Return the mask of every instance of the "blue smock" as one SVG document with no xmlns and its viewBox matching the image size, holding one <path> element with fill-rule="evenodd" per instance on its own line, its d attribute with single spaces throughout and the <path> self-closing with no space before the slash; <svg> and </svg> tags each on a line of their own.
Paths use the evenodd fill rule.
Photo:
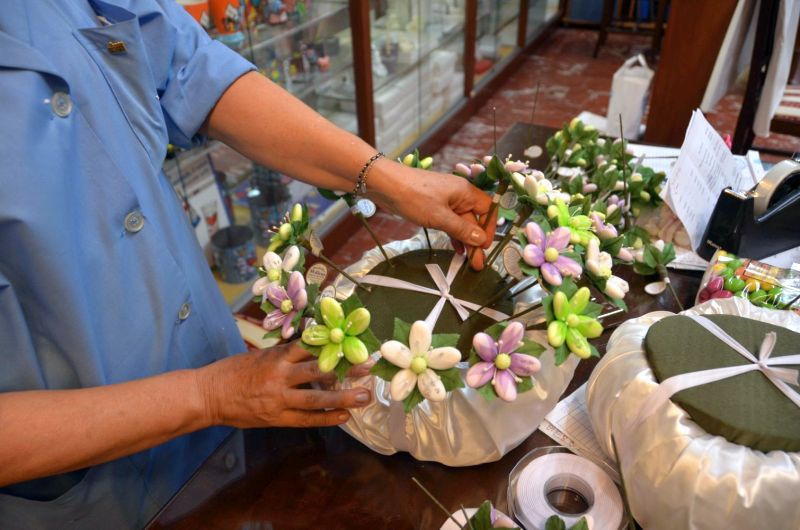
<svg viewBox="0 0 800 530">
<path fill-rule="evenodd" d="M 245 349 L 231 315 L 215 283 L 175 193 L 161 169 L 168 141 L 186 147 L 200 140 L 196 133 L 227 86 L 254 66 L 210 37 L 174 0 L 118 0 L 114 4 L 95 0 L 5 0 L 0 15 L 0 290 L 0 391 L 67 389 L 113 384 L 174 370 L 202 366 Z M 211 452 L 228 430 L 210 429 L 95 468 L 0 489 L 0 527 L 135 527 L 144 524 Z"/>
</svg>

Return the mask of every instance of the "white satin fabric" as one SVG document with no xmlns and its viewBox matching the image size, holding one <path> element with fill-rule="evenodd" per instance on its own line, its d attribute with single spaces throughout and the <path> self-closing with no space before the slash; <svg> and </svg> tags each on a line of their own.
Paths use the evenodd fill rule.
<svg viewBox="0 0 800 530">
<path fill-rule="evenodd" d="M 543 369 L 536 375 L 533 389 L 519 395 L 513 403 L 507 403 L 497 398 L 490 403 L 474 389 L 466 388 L 453 391 L 441 402 L 424 401 L 409 413 L 405 415 L 402 402 L 391 402 L 388 382 L 373 376 L 345 380 L 343 388 L 369 388 L 375 397 L 374 401 L 366 407 L 351 410 L 351 420 L 341 428 L 376 452 L 389 455 L 403 450 L 419 460 L 437 462 L 450 466 L 469 466 L 498 460 L 521 443 L 536 430 L 546 415 L 552 410 L 572 378 L 579 359 L 572 355 L 559 367 L 555 366 L 552 348 L 548 348 L 540 357 Z M 346 270 L 358 280 L 384 259 L 377 248 L 365 253 L 361 260 Z M 424 236 L 418 235 L 409 240 L 393 242 L 383 246 L 390 257 L 414 250 L 428 248 Z M 334 283 L 339 298 L 346 298 L 353 290 L 353 284 L 341 276 Z M 431 240 L 433 247 L 444 249 L 452 248 L 445 233 L 430 231 Z M 525 336 L 547 346 L 546 334 L 542 332 L 528 331 Z M 458 367 L 465 375 L 468 363 L 459 363 Z M 532 289 L 521 296 L 531 296 Z"/>
<path fill-rule="evenodd" d="M 692 421 L 684 410 L 671 401 L 639 425 L 633 426 L 643 402 L 658 386 L 646 359 L 643 342 L 650 325 L 674 313 L 659 311 L 626 322 L 615 331 L 608 344 L 606 353 L 593 372 L 587 385 L 587 404 L 593 428 L 603 450 L 613 458 L 611 435 L 615 440 L 632 514 L 642 527 L 651 530 L 689 529 L 694 530 L 743 529 L 798 530 L 800 524 L 800 453 L 773 451 L 767 454 L 729 442 L 722 437 L 709 434 Z M 800 317 L 788 311 L 778 311 L 759 308 L 740 298 L 710 300 L 682 313 L 689 315 L 712 314 L 731 314 L 775 324 L 800 332 Z"/>
</svg>

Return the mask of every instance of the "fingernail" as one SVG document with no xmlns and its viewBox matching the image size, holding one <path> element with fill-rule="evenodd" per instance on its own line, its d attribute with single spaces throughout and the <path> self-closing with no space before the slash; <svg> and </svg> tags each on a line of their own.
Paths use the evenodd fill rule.
<svg viewBox="0 0 800 530">
<path fill-rule="evenodd" d="M 485 238 L 484 232 L 478 229 L 474 229 L 470 235 L 471 243 L 477 245 L 482 244 Z"/>
<path fill-rule="evenodd" d="M 350 414 L 345 412 L 338 415 L 338 420 L 342 422 L 347 422 L 350 418 Z"/>
<path fill-rule="evenodd" d="M 358 403 L 366 403 L 369 401 L 370 397 L 370 393 L 365 391 L 363 392 L 356 393 L 355 400 Z"/>
</svg>

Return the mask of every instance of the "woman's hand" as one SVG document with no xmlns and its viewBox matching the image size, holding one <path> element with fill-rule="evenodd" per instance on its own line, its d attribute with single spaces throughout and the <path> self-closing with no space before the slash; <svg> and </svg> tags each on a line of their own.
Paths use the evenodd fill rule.
<svg viewBox="0 0 800 530">
<path fill-rule="evenodd" d="M 456 176 L 413 168 L 392 161 L 381 159 L 373 165 L 368 176 L 367 186 L 368 196 L 384 209 L 397 214 L 421 226 L 443 230 L 450 235 L 458 251 L 463 250 L 462 243 L 470 247 L 488 248 L 493 239 L 496 225 L 496 211 L 483 230 L 492 201 L 487 195 L 464 179 Z M 483 252 L 475 252 L 471 264 L 475 270 L 483 269 L 484 259 Z"/>
<path fill-rule="evenodd" d="M 346 409 L 365 406 L 371 401 L 370 391 L 363 389 L 330 391 L 297 387 L 307 383 L 335 380 L 335 374 L 321 374 L 317 360 L 295 342 L 281 345 L 260 352 L 241 354 L 217 362 L 197 370 L 198 386 L 205 402 L 209 423 L 213 425 L 225 425 L 242 428 L 279 426 L 296 427 L 328 426 L 344 423 L 351 417 Z M 351 370 L 350 375 L 355 377 L 366 375 L 370 365 L 359 365 Z"/>
</svg>

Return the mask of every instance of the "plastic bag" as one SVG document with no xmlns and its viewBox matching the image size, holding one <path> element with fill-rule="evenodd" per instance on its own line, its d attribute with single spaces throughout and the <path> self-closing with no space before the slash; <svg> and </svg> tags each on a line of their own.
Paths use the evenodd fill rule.
<svg viewBox="0 0 800 530">
<path fill-rule="evenodd" d="M 619 134 L 619 115 L 622 116 L 623 133 L 626 139 L 639 138 L 639 131 L 647 101 L 648 93 L 654 72 L 648 65 L 643 55 L 639 54 L 628 59 L 614 74 L 612 83 L 610 100 L 608 107 L 606 133 L 615 136 Z"/>
<path fill-rule="evenodd" d="M 712 257 L 710 264 L 704 275 L 695 300 L 695 304 L 704 302 L 710 299 L 721 298 L 741 297 L 760 307 L 775 309 L 786 309 L 791 308 L 800 315 L 800 271 L 776 267 L 751 259 L 741 258 L 719 249 Z"/>
</svg>

